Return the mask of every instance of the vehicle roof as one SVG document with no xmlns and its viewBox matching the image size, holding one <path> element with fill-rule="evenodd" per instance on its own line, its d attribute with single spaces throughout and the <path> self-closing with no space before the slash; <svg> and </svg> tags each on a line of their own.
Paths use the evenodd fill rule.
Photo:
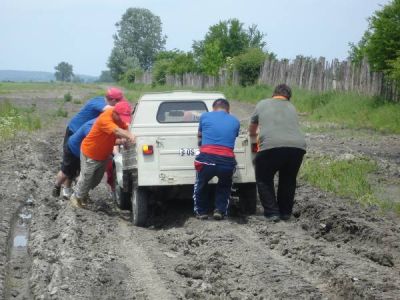
<svg viewBox="0 0 400 300">
<path fill-rule="evenodd" d="M 164 101 L 166 100 L 171 101 L 178 100 L 176 101 L 189 100 L 214 100 L 220 98 L 226 98 L 223 94 L 219 92 L 204 92 L 182 91 L 171 91 L 169 92 L 147 93 L 142 96 L 139 101 Z"/>
</svg>

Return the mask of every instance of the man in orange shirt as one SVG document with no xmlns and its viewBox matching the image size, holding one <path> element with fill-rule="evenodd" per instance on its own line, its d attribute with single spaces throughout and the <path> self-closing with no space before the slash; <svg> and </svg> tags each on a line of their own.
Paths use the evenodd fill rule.
<svg viewBox="0 0 400 300">
<path fill-rule="evenodd" d="M 86 205 L 84 204 L 90 190 L 97 186 L 100 182 L 103 176 L 107 162 L 111 155 L 117 138 L 123 138 L 134 144 L 135 138 L 127 129 L 130 122 L 131 114 L 130 104 L 125 101 L 121 101 L 113 108 L 109 108 L 99 116 L 88 135 L 84 139 L 81 146 L 81 173 L 74 192 L 70 199 L 73 206 L 81 208 Z"/>
</svg>

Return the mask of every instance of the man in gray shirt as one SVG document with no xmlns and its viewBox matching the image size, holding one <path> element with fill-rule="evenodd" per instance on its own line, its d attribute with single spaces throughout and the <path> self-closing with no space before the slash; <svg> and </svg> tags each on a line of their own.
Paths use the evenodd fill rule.
<svg viewBox="0 0 400 300">
<path fill-rule="evenodd" d="M 252 136 L 258 136 L 259 150 L 255 159 L 255 172 L 258 191 L 261 202 L 264 208 L 264 214 L 267 219 L 276 222 L 280 220 L 287 220 L 291 217 L 296 186 L 296 178 L 304 156 L 306 148 L 306 144 L 304 134 L 300 131 L 298 118 L 296 110 L 290 100 L 292 93 L 290 88 L 285 84 L 280 84 L 275 89 L 272 98 L 263 100 L 258 103 L 251 118 L 249 128 L 249 134 Z M 275 173 L 279 173 L 279 180 L 277 196 L 275 192 L 274 181 Z"/>
</svg>

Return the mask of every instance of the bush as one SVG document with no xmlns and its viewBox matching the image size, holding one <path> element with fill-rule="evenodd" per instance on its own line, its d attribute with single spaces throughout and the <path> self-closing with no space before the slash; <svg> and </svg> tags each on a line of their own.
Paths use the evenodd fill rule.
<svg viewBox="0 0 400 300">
<path fill-rule="evenodd" d="M 166 59 L 163 59 L 156 62 L 153 68 L 153 83 L 157 85 L 165 85 L 166 83 L 166 77 L 168 73 L 168 71 L 171 65 L 171 61 L 170 61 Z"/>
<path fill-rule="evenodd" d="M 257 48 L 249 48 L 246 52 L 234 58 L 234 64 L 236 69 L 239 73 L 240 77 L 240 83 L 242 86 L 246 86 L 255 84 L 260 74 L 260 69 L 266 58 L 266 54 L 261 50 Z"/>
<path fill-rule="evenodd" d="M 73 98 L 70 92 L 69 92 L 65 94 L 64 95 L 64 100 L 65 102 L 69 102 L 72 101 Z"/>
<path fill-rule="evenodd" d="M 160 54 L 156 62 L 153 67 L 153 85 L 166 85 L 166 77 L 168 74 L 175 75 L 182 75 L 186 73 L 193 73 L 198 71 L 197 66 L 192 53 L 185 53 L 177 51 L 165 51 Z"/>
<path fill-rule="evenodd" d="M 55 115 L 56 117 L 60 117 L 67 118 L 68 116 L 68 112 L 63 108 L 65 107 L 61 106 L 56 110 Z"/>
</svg>

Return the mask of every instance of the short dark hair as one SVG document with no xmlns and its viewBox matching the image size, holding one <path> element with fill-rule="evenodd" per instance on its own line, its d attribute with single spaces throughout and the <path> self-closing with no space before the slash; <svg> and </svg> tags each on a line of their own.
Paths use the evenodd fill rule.
<svg viewBox="0 0 400 300">
<path fill-rule="evenodd" d="M 227 112 L 230 108 L 230 105 L 228 101 L 229 100 L 227 100 L 223 98 L 218 98 L 220 99 L 215 100 L 212 105 L 213 109 L 217 108 L 221 108 L 227 110 Z"/>
<path fill-rule="evenodd" d="M 273 93 L 273 96 L 283 96 L 290 100 L 292 93 L 291 89 L 288 85 L 284 84 L 280 84 L 276 86 Z"/>
</svg>

